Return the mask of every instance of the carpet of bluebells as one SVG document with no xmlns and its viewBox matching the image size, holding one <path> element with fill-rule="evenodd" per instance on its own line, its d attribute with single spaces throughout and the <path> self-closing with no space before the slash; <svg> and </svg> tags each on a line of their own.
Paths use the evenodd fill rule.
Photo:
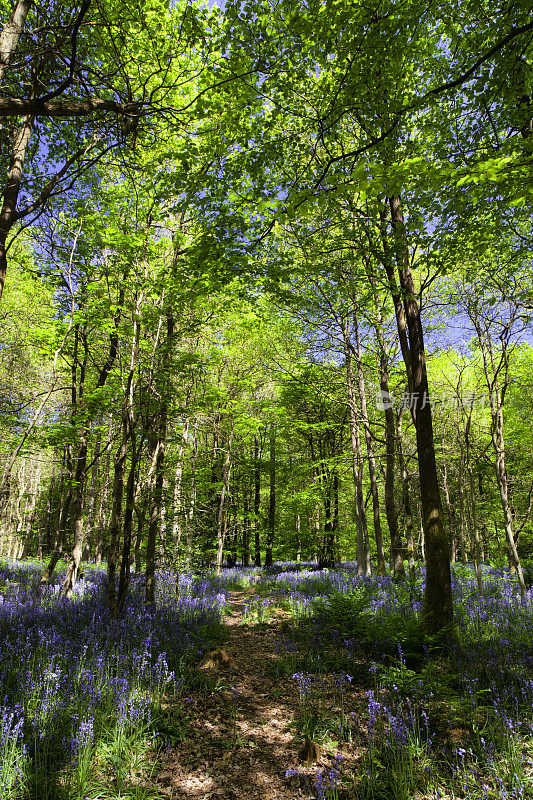
<svg viewBox="0 0 533 800">
<path fill-rule="evenodd" d="M 522 603 L 516 579 L 506 570 L 483 566 L 481 593 L 470 567 L 454 566 L 455 631 L 435 639 L 424 635 L 420 623 L 424 576 L 423 570 L 414 580 L 396 581 L 391 577 L 358 578 L 356 564 L 345 564 L 337 570 L 318 571 L 314 564 L 279 564 L 269 571 L 254 569 L 226 570 L 219 583 L 227 588 L 254 586 L 256 593 L 251 603 L 257 619 L 276 603 L 292 613 L 293 623 L 278 640 L 278 672 L 293 676 L 300 699 L 300 734 L 339 749 L 334 765 L 315 774 L 315 791 L 318 798 L 362 798 L 408 800 L 415 798 L 469 798 L 473 800 L 516 800 L 533 796 L 533 599 L 531 589 Z M 355 745 L 360 757 L 356 771 L 343 764 L 341 743 Z M 351 709 L 356 696 L 365 698 L 355 714 Z M 299 771 L 291 767 L 286 773 L 291 780 Z"/>
<path fill-rule="evenodd" d="M 314 795 L 321 800 L 512 800 L 533 797 L 533 596 L 522 601 L 515 578 L 504 570 L 484 566 L 481 592 L 469 567 L 454 566 L 455 629 L 433 638 L 424 635 L 420 622 L 424 574 L 400 582 L 389 576 L 358 577 L 356 565 L 348 562 L 336 570 L 318 570 L 314 564 L 277 563 L 273 569 L 239 568 L 223 570 L 222 575 L 181 575 L 177 596 L 172 574 L 159 573 L 156 608 L 145 609 L 141 579 L 133 579 L 131 594 L 118 620 L 107 612 L 105 576 L 97 570 L 86 571 L 71 600 L 59 600 L 60 571 L 40 602 L 35 591 L 41 566 L 26 564 L 0 564 L 0 800 L 81 800 L 85 798 L 155 798 L 148 779 L 168 701 L 189 690 L 193 667 L 220 633 L 220 618 L 228 590 L 249 589 L 243 620 L 265 626 L 277 605 L 291 614 L 280 630 L 271 676 L 292 681 L 299 700 L 296 736 L 318 742 L 333 754 L 330 766 L 314 771 Z M 287 767 L 286 781 L 300 780 L 300 768 Z"/>
<path fill-rule="evenodd" d="M 98 570 L 88 571 L 77 584 L 72 600 L 59 599 L 61 571 L 40 601 L 35 596 L 42 565 L 0 563 L 0 798 L 78 798 L 106 795 L 98 790 L 98 776 L 103 786 L 112 784 L 111 797 L 133 796 L 131 786 L 143 747 L 153 739 L 153 718 L 160 712 L 162 698 L 178 694 L 190 664 L 199 661 L 220 625 L 221 610 L 225 601 L 224 592 L 212 583 L 188 576 L 180 577 L 179 596 L 175 593 L 174 576 L 159 573 L 156 609 L 145 608 L 142 583 L 133 580 L 131 595 L 118 619 L 112 619 L 107 609 L 105 575 Z"/>
</svg>

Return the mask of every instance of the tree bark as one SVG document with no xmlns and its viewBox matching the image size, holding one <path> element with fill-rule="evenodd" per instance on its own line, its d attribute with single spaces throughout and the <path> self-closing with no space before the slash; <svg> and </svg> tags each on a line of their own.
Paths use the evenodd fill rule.
<svg viewBox="0 0 533 800">
<path fill-rule="evenodd" d="M 372 500 L 374 533 L 376 546 L 377 566 L 377 571 L 380 575 L 385 574 L 385 560 L 381 524 L 379 496 L 375 455 L 367 408 L 365 383 L 363 370 L 361 346 L 358 323 L 354 303 L 353 320 L 353 325 L 356 344 L 355 352 L 358 380 L 358 389 L 362 420 L 367 450 L 369 475 Z"/>
<path fill-rule="evenodd" d="M 385 435 L 386 457 L 384 498 L 386 515 L 389 532 L 391 547 L 390 552 L 392 569 L 395 576 L 401 579 L 405 574 L 405 570 L 402 555 L 402 543 L 398 525 L 398 517 L 394 493 L 395 471 L 395 447 L 396 437 L 393 404 L 389 389 L 388 373 L 389 371 L 387 350 L 383 333 L 382 316 L 374 280 L 372 276 L 369 276 L 373 291 L 376 310 L 376 320 L 374 326 L 380 355 L 379 370 L 380 390 L 385 419 Z"/>
<path fill-rule="evenodd" d="M 259 519 L 260 507 L 260 480 L 261 476 L 260 472 L 259 453 L 259 443 L 256 436 L 254 442 L 254 566 L 261 567 L 260 532 L 260 523 Z"/>
<path fill-rule="evenodd" d="M 508 384 L 508 356 L 505 336 L 500 337 L 502 351 L 499 364 L 496 366 L 491 336 L 488 326 L 483 327 L 477 309 L 469 307 L 469 315 L 474 324 L 482 356 L 486 384 L 490 395 L 491 427 L 491 440 L 495 456 L 495 466 L 497 482 L 504 521 L 504 533 L 511 567 L 516 571 L 522 600 L 524 603 L 527 590 L 513 532 L 513 521 L 509 498 L 509 489 L 506 462 L 506 452 L 504 434 L 504 420 L 503 411 L 505 390 Z M 503 373 L 503 390 L 499 377 Z"/>
<path fill-rule="evenodd" d="M 175 567 L 175 581 L 177 590 L 179 581 L 180 565 L 180 545 L 182 536 L 183 520 L 182 483 L 185 450 L 188 438 L 189 420 L 185 419 L 182 428 L 176 463 L 174 478 L 173 497 L 172 520 L 172 540 L 174 549 Z"/>
<path fill-rule="evenodd" d="M 402 481 L 402 501 L 404 516 L 405 531 L 407 543 L 408 566 L 410 578 L 414 579 L 416 570 L 415 568 L 414 545 L 413 518 L 411 505 L 409 476 L 405 456 L 403 451 L 402 434 L 402 426 L 403 408 L 400 408 L 398 416 L 398 426 L 397 435 L 399 464 Z M 401 539 L 400 542 L 400 551 L 399 555 L 403 565 L 403 559 L 401 555 Z"/>
<path fill-rule="evenodd" d="M 175 320 L 170 306 L 166 313 L 166 339 L 162 359 L 160 383 L 160 401 L 155 464 L 155 482 L 150 511 L 146 555 L 145 584 L 145 601 L 147 606 L 155 606 L 155 575 L 156 545 L 163 498 L 165 456 L 168 414 L 171 386 L 171 364 L 174 339 Z"/>
<path fill-rule="evenodd" d="M 115 583 L 118 547 L 120 535 L 120 529 L 124 483 L 125 464 L 127 455 L 128 440 L 123 431 L 121 443 L 114 459 L 114 477 L 113 484 L 111 517 L 109 529 L 109 543 L 107 557 L 108 602 L 111 616 L 115 617 L 117 612 L 116 599 L 116 587 Z"/>
<path fill-rule="evenodd" d="M 86 424 L 81 431 L 77 455 L 75 484 L 73 493 L 74 545 L 69 561 L 61 591 L 62 596 L 70 598 L 75 583 L 84 547 L 85 537 L 83 510 L 84 492 L 87 474 L 87 464 L 88 442 L 90 430 Z M 103 388 L 114 365 L 118 350 L 118 326 L 122 313 L 125 290 L 123 285 L 119 292 L 119 300 L 113 321 L 114 329 L 110 336 L 108 356 L 105 363 L 99 371 L 99 377 L 96 386 L 97 390 Z M 73 358 L 73 381 L 72 385 L 73 399 L 73 419 L 83 400 L 86 367 L 88 359 L 88 347 L 85 327 L 80 329 L 80 335 L 84 348 L 84 358 L 81 365 L 78 393 L 76 397 L 76 384 L 77 358 Z M 76 332 L 80 326 L 76 325 Z"/>
<path fill-rule="evenodd" d="M 345 355 L 349 413 L 349 422 L 352 457 L 352 468 L 354 483 L 354 502 L 357 536 L 357 552 L 358 574 L 367 576 L 371 573 L 369 549 L 367 545 L 368 537 L 366 526 L 366 515 L 364 505 L 362 482 L 361 452 L 355 393 L 355 383 L 352 366 L 352 354 L 345 327 L 343 332 Z"/>
<path fill-rule="evenodd" d="M 243 513 L 242 548 L 242 566 L 246 568 L 249 567 L 251 559 L 250 546 L 251 533 L 250 526 L 250 504 L 249 487 L 247 483 L 247 476 L 245 472 L 242 478 L 243 506 Z"/>
<path fill-rule="evenodd" d="M 33 129 L 34 119 L 32 115 L 25 115 L 14 141 L 11 160 L 6 187 L 4 191 L 2 207 L 0 213 L 0 300 L 3 293 L 7 271 L 7 241 L 9 233 L 17 220 L 17 204 L 22 180 L 24 163 L 29 143 Z"/>
<path fill-rule="evenodd" d="M 217 520 L 217 541 L 216 564 L 216 573 L 219 574 L 222 568 L 224 547 L 227 522 L 227 496 L 230 482 L 232 465 L 232 447 L 234 427 L 234 422 L 231 418 L 230 425 L 230 432 L 227 444 L 222 470 L 222 483 Z"/>
<path fill-rule="evenodd" d="M 426 571 L 423 616 L 425 630 L 430 634 L 435 634 L 453 624 L 453 603 L 448 539 L 445 531 L 435 455 L 432 414 L 427 376 L 422 322 L 409 263 L 409 255 L 404 221 L 399 196 L 389 198 L 399 278 L 409 337 L 409 348 L 416 427 L 417 447 L 423 524 L 425 539 Z"/>
<path fill-rule="evenodd" d="M 270 451 L 269 472 L 269 502 L 267 538 L 265 557 L 265 567 L 272 567 L 273 563 L 273 547 L 275 532 L 276 504 L 276 432 L 275 425 L 271 423 L 269 438 Z"/>
<path fill-rule="evenodd" d="M 16 49 L 30 9 L 33 4 L 33 0 L 18 0 L 10 20 L 5 24 L 0 35 L 0 84 L 3 80 L 6 69 L 10 62 L 12 55 Z"/>
</svg>

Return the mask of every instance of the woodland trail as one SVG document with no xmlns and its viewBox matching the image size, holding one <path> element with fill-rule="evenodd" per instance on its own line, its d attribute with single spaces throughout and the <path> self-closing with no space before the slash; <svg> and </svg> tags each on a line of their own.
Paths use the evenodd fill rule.
<svg viewBox="0 0 533 800">
<path fill-rule="evenodd" d="M 298 708 L 297 688 L 291 676 L 276 677 L 271 667 L 276 658 L 275 642 L 280 633 L 281 622 L 289 615 L 276 608 L 268 625 L 243 624 L 243 610 L 250 593 L 232 591 L 229 595 L 229 613 L 226 617 L 227 639 L 208 662 L 203 666 L 212 691 L 192 694 L 185 700 L 186 727 L 183 741 L 167 751 L 160 771 L 154 776 L 157 789 L 174 800 L 221 798 L 225 800 L 284 800 L 316 797 L 311 781 L 321 761 L 312 765 L 312 771 L 294 786 L 294 781 L 285 777 L 286 770 L 297 765 L 302 740 L 291 726 Z"/>
</svg>

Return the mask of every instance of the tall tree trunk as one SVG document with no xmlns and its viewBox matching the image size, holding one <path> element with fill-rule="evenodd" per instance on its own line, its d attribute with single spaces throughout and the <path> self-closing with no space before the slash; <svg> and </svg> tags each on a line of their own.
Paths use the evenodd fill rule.
<svg viewBox="0 0 533 800">
<path fill-rule="evenodd" d="M 510 565 L 516 572 L 518 579 L 522 601 L 524 602 L 527 590 L 513 532 L 513 521 L 509 498 L 509 489 L 506 462 L 506 452 L 504 434 L 504 418 L 503 413 L 504 395 L 508 382 L 508 358 L 505 339 L 501 337 L 502 349 L 500 364 L 496 366 L 491 337 L 487 326 L 483 329 L 477 310 L 472 308 L 468 310 L 475 326 L 482 356 L 485 378 L 490 397 L 491 425 L 491 440 L 495 456 L 495 465 L 497 482 L 504 521 L 504 530 Z M 503 372 L 503 389 L 500 389 L 499 377 Z"/>
<path fill-rule="evenodd" d="M 265 557 L 265 567 L 272 567 L 273 563 L 273 547 L 275 532 L 276 504 L 276 432 L 275 425 L 271 423 L 269 438 L 270 451 L 269 472 L 269 502 L 267 538 Z"/>
<path fill-rule="evenodd" d="M 164 469 L 169 401 L 171 388 L 171 363 L 174 340 L 174 331 L 175 323 L 172 309 L 168 307 L 166 315 L 166 338 L 161 368 L 162 373 L 161 377 L 159 418 L 156 451 L 155 482 L 150 509 L 146 556 L 145 583 L 145 601 L 147 606 L 155 606 L 155 576 L 156 546 L 163 499 L 164 475 Z"/>
<path fill-rule="evenodd" d="M 434 634 L 453 624 L 453 604 L 449 550 L 449 544 L 444 526 L 434 444 L 432 414 L 427 376 L 422 323 L 410 266 L 405 226 L 399 196 L 389 198 L 399 277 L 409 336 L 409 352 L 416 425 L 417 446 L 423 525 L 425 538 L 426 576 L 423 611 L 424 627 L 429 634 Z"/>
<path fill-rule="evenodd" d="M 353 310 L 353 324 L 356 343 L 355 352 L 358 380 L 358 389 L 362 420 L 367 450 L 369 474 L 373 509 L 373 521 L 377 560 L 377 572 L 381 575 L 385 573 L 385 560 L 381 524 L 379 496 L 375 455 L 367 408 L 366 395 L 359 330 L 354 301 Z"/>
<path fill-rule="evenodd" d="M 100 565 L 102 560 L 104 545 L 105 515 L 105 509 L 108 497 L 109 477 L 111 469 L 112 431 L 112 419 L 110 415 L 109 421 L 108 440 L 106 448 L 105 464 L 102 477 L 104 482 L 100 488 L 99 495 L 98 510 L 96 516 L 97 535 L 95 545 L 95 561 L 96 565 Z"/>
<path fill-rule="evenodd" d="M 126 499 L 124 512 L 123 533 L 123 543 L 120 567 L 119 582 L 117 602 L 117 610 L 120 611 L 123 607 L 129 590 L 130 582 L 132 536 L 133 518 L 135 502 L 137 468 L 140 457 L 137 446 L 133 419 L 133 415 L 127 415 L 130 417 L 128 434 L 131 442 L 131 459 L 126 488 Z"/>
<path fill-rule="evenodd" d="M 385 418 L 385 436 L 386 456 L 384 497 L 386 514 L 391 546 L 390 550 L 392 570 L 395 576 L 399 578 L 404 577 L 405 572 L 402 554 L 402 543 L 398 525 L 398 517 L 394 493 L 395 465 L 395 451 L 396 435 L 394 418 L 393 403 L 389 390 L 388 371 L 388 358 L 382 326 L 382 316 L 374 280 L 371 279 L 376 309 L 376 321 L 374 325 L 380 354 L 379 374 L 381 399 Z"/>
<path fill-rule="evenodd" d="M 70 443 L 65 450 L 65 459 L 69 480 L 69 487 L 63 503 L 59 510 L 59 516 L 53 550 L 46 568 L 42 574 L 37 589 L 37 595 L 41 596 L 49 582 L 60 559 L 63 553 L 66 530 L 70 517 L 70 511 L 73 494 L 72 482 L 74 475 L 74 466 L 72 454 L 72 446 Z"/>
<path fill-rule="evenodd" d="M 61 595 L 68 598 L 72 597 L 72 590 L 75 583 L 83 551 L 84 541 L 84 521 L 83 510 L 87 455 L 87 441 L 88 431 L 84 430 L 81 435 L 78 449 L 75 481 L 72 499 L 72 515 L 74 522 L 74 545 L 61 591 Z"/>
<path fill-rule="evenodd" d="M 87 504 L 86 527 L 87 529 L 86 542 L 91 543 L 93 538 L 93 531 L 95 527 L 97 500 L 99 481 L 99 453 L 101 445 L 101 435 L 99 431 L 96 437 L 94 448 L 96 454 L 92 464 L 90 482 L 87 493 Z M 87 552 L 87 543 L 86 550 Z"/>
<path fill-rule="evenodd" d="M 26 462 L 23 458 L 21 464 L 17 477 L 18 489 L 13 508 L 13 515 L 15 523 L 13 532 L 12 561 L 18 561 L 19 547 L 23 529 L 24 517 L 21 509 L 22 501 L 26 491 L 25 475 L 26 469 Z"/>
<path fill-rule="evenodd" d="M 40 491 L 41 466 L 36 468 L 33 485 L 26 509 L 26 521 L 25 525 L 26 529 L 26 534 L 23 548 L 20 556 L 20 560 L 24 560 L 28 555 L 32 543 L 34 523 L 35 523 L 35 512 Z M 39 529 L 39 543 L 41 541 Z"/>
<path fill-rule="evenodd" d="M 191 569 L 193 552 L 193 531 L 195 522 L 197 490 L 196 483 L 196 469 L 198 454 L 198 441 L 197 437 L 198 425 L 198 421 L 195 417 L 193 428 L 192 444 L 191 469 L 190 500 L 187 518 L 187 545 L 186 566 L 187 570 Z"/>
<path fill-rule="evenodd" d="M 398 441 L 398 457 L 400 470 L 402 481 L 402 501 L 404 516 L 405 531 L 407 543 L 408 566 L 410 578 L 414 579 L 416 570 L 415 568 L 414 545 L 413 519 L 410 495 L 410 483 L 406 460 L 403 450 L 402 433 L 402 426 L 403 408 L 400 408 L 398 416 L 397 443 Z M 400 549 L 400 555 L 403 569 L 403 560 Z"/>
<path fill-rule="evenodd" d="M 254 566 L 261 567 L 260 532 L 260 523 L 259 519 L 260 505 L 260 480 L 261 476 L 259 458 L 259 443 L 256 436 L 254 442 Z"/>
<path fill-rule="evenodd" d="M 459 469 L 458 478 L 459 500 L 459 540 L 461 555 L 461 561 L 465 566 L 468 562 L 466 527 L 466 517 L 465 494 L 464 485 L 465 475 L 464 454 L 462 445 L 460 445 Z"/>
<path fill-rule="evenodd" d="M 401 294 L 396 279 L 393 263 L 393 259 L 389 243 L 387 231 L 387 220 L 388 216 L 386 207 L 382 207 L 380 211 L 380 232 L 383 250 L 382 261 L 386 273 L 389 290 L 393 303 L 401 351 L 405 367 L 409 392 L 413 393 L 413 382 L 411 360 L 411 354 L 409 344 L 407 321 Z M 414 409 L 410 409 L 412 414 Z"/>
<path fill-rule="evenodd" d="M 73 497 L 74 544 L 69 561 L 61 591 L 62 596 L 70 598 L 75 583 L 84 547 L 85 535 L 83 509 L 85 484 L 87 475 L 87 464 L 88 442 L 90 430 L 88 426 L 84 425 L 80 436 L 76 464 L 76 473 Z M 103 388 L 114 365 L 118 350 L 118 327 L 122 313 L 125 291 L 124 285 L 119 290 L 118 304 L 113 320 L 114 328 L 109 337 L 109 349 L 106 361 L 100 370 L 96 388 L 98 390 Z M 79 335 L 84 348 L 84 358 L 81 364 L 78 393 L 76 397 L 77 375 L 77 357 L 74 357 L 72 368 L 73 375 L 72 384 L 72 418 L 74 419 L 82 404 L 85 384 L 85 375 L 88 358 L 88 348 L 86 327 L 75 325 L 76 343 Z"/>
<path fill-rule="evenodd" d="M 456 555 L 457 553 L 454 520 L 454 510 L 450 498 L 448 479 L 448 473 L 446 459 L 444 451 L 444 438 L 443 436 L 442 452 L 443 474 L 443 488 L 448 518 L 448 527 L 450 538 L 450 547 L 451 563 L 454 564 L 456 560 Z"/>
<path fill-rule="evenodd" d="M 119 543 L 124 483 L 125 464 L 127 456 L 128 444 L 128 439 L 123 430 L 121 443 L 114 459 L 114 472 L 111 515 L 109 530 L 109 541 L 107 557 L 108 604 L 111 616 L 115 617 L 117 612 L 116 597 L 116 587 L 115 583 L 118 547 Z"/>
<path fill-rule="evenodd" d="M 249 487 L 247 483 L 247 477 L 245 472 L 242 479 L 243 503 L 243 521 L 242 544 L 242 567 L 249 567 L 251 559 L 250 546 L 251 533 L 250 526 L 250 502 Z"/>
<path fill-rule="evenodd" d="M 513 522 L 509 499 L 505 444 L 503 430 L 503 413 L 499 391 L 494 391 L 491 396 L 492 432 L 492 441 L 496 456 L 496 475 L 504 521 L 504 533 L 511 564 L 516 572 L 518 578 L 522 600 L 524 601 L 527 591 L 513 533 Z"/>
<path fill-rule="evenodd" d="M 354 501 L 357 536 L 357 551 L 358 575 L 370 575 L 371 570 L 370 563 L 370 556 L 367 544 L 366 516 L 364 502 L 362 483 L 362 460 L 355 394 L 355 382 L 352 367 L 352 354 L 346 329 L 343 330 L 348 397 L 350 438 L 352 455 L 352 468 L 354 484 Z"/>
<path fill-rule="evenodd" d="M 176 590 L 178 586 L 180 570 L 180 545 L 182 536 L 183 520 L 182 483 L 185 450 L 188 438 L 189 425 L 189 421 L 187 418 L 183 424 L 178 451 L 174 477 L 173 498 L 172 531 L 172 539 L 174 551 L 175 567 L 175 576 Z"/>
<path fill-rule="evenodd" d="M 222 485 L 219 502 L 219 506 L 217 520 L 217 541 L 216 564 L 216 573 L 219 574 L 222 568 L 225 539 L 227 524 L 227 498 L 231 476 L 232 462 L 232 447 L 234 427 L 233 417 L 230 422 L 230 432 L 227 444 L 222 470 Z"/>
</svg>

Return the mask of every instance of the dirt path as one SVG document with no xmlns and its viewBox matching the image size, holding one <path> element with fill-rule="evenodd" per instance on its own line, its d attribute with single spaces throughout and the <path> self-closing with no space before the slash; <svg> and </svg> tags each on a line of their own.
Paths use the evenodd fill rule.
<svg viewBox="0 0 533 800">
<path fill-rule="evenodd" d="M 279 800 L 314 797 L 311 778 L 308 786 L 297 786 L 285 777 L 286 770 L 297 765 L 301 740 L 291 725 L 298 707 L 298 700 L 292 676 L 280 678 L 272 675 L 272 662 L 276 660 L 275 644 L 284 612 L 276 610 L 270 623 L 263 627 L 243 624 L 244 605 L 249 596 L 244 592 L 229 592 L 230 612 L 226 619 L 228 639 L 204 668 L 212 689 L 211 693 L 195 694 L 185 700 L 189 719 L 184 741 L 170 750 L 164 759 L 163 768 L 157 779 L 157 788 L 174 800 L 220 798 L 227 800 Z"/>
</svg>

